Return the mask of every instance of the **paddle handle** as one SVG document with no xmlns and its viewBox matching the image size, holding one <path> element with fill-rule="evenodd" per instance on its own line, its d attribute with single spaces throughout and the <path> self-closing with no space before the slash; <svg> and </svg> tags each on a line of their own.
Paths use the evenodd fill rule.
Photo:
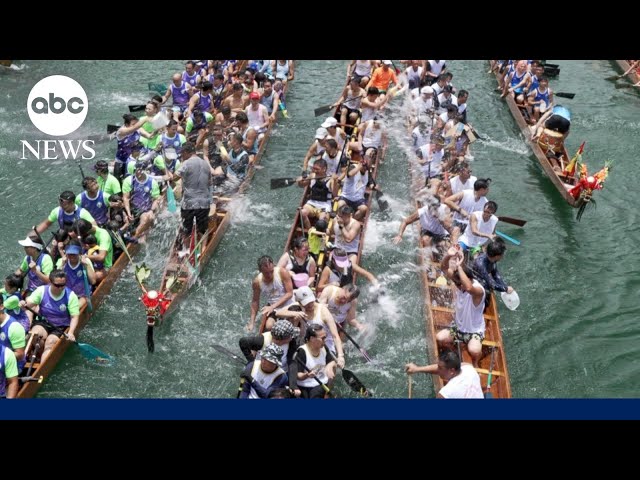
<svg viewBox="0 0 640 480">
<path fill-rule="evenodd" d="M 408 398 L 411 399 L 412 397 L 412 376 L 410 373 L 408 376 Z"/>
<path fill-rule="evenodd" d="M 331 395 L 331 392 L 328 386 L 320 381 L 316 376 L 312 377 L 318 384 L 322 386 L 323 390 L 328 394 Z M 293 357 L 297 363 L 302 366 L 304 370 L 308 373 L 312 372 L 311 371 L 297 356 L 297 352 Z"/>
<path fill-rule="evenodd" d="M 371 358 L 368 354 L 365 349 L 358 345 L 358 344 L 349 333 L 346 332 L 346 331 L 342 325 L 338 323 L 335 324 L 338 328 L 340 332 L 344 333 L 348 340 L 352 342 L 355 347 L 360 351 L 367 362 L 372 362 Z"/>
</svg>

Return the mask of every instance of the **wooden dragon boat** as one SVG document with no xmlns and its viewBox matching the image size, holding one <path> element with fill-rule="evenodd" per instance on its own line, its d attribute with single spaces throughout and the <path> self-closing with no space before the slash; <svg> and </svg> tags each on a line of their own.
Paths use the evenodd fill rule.
<svg viewBox="0 0 640 480">
<path fill-rule="evenodd" d="M 216 211 L 214 215 L 210 216 L 207 230 L 196 245 L 195 241 L 196 235 L 195 228 L 192 234 L 192 239 L 188 254 L 182 259 L 179 254 L 183 247 L 181 239 L 182 235 L 181 227 L 178 227 L 169 258 L 164 270 L 160 288 L 156 290 L 145 292 L 141 299 L 145 307 L 147 323 L 147 345 L 150 352 L 154 351 L 153 332 L 154 328 L 160 326 L 167 317 L 176 311 L 188 291 L 197 279 L 223 237 L 228 227 L 230 220 L 229 203 L 247 190 L 256 171 L 254 166 L 259 164 L 264 154 L 274 123 L 271 123 L 265 132 L 263 140 L 252 164 L 248 167 L 246 176 L 239 185 L 230 192 L 227 197 L 214 197 L 216 204 Z M 286 82 L 283 92 L 286 93 L 290 82 Z M 204 250 L 200 249 L 201 245 L 205 245 Z"/>
<path fill-rule="evenodd" d="M 640 81 L 640 75 L 637 68 L 631 71 L 627 76 L 628 80 L 633 84 L 634 84 Z M 622 71 L 622 73 L 626 72 L 630 68 L 631 64 L 626 60 L 615 60 L 615 62 Z"/>
<path fill-rule="evenodd" d="M 576 186 L 579 180 L 577 170 L 574 176 L 566 176 L 562 174 L 564 169 L 572 159 L 564 145 L 561 134 L 545 129 L 538 141 L 531 141 L 532 133 L 523 113 L 523 109 L 517 105 L 515 99 L 509 94 L 505 99 L 512 115 L 525 138 L 526 142 L 529 146 L 546 174 L 568 204 L 575 208 L 580 208 L 589 198 L 582 194 L 577 200 L 569 193 L 570 189 Z M 495 75 L 497 81 L 500 75 L 496 70 Z"/>
</svg>

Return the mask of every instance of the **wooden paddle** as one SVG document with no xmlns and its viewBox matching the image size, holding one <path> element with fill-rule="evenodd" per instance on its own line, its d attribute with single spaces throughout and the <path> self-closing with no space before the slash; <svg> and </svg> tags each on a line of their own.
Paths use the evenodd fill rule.
<svg viewBox="0 0 640 480">
<path fill-rule="evenodd" d="M 117 130 L 122 126 L 108 124 L 107 127 L 107 134 L 111 134 L 117 132 Z"/>
<path fill-rule="evenodd" d="M 565 98 L 572 99 L 574 98 L 576 94 L 574 93 L 557 92 L 553 92 L 553 95 L 559 97 Z"/>
<path fill-rule="evenodd" d="M 317 117 L 324 114 L 328 112 L 334 108 L 333 104 L 329 104 L 331 105 L 327 105 L 319 107 L 315 109 L 314 110 L 314 116 Z"/>
<path fill-rule="evenodd" d="M 327 385 L 322 383 L 316 376 L 312 377 L 323 389 L 326 393 L 328 396 L 333 397 L 334 396 L 331 391 Z M 297 351 L 292 358 L 308 373 L 310 372 L 310 370 L 297 356 Z"/>
<path fill-rule="evenodd" d="M 104 366 L 111 366 L 115 363 L 115 359 L 111 356 L 103 352 L 91 345 L 84 343 L 80 343 L 75 340 L 73 342 L 79 349 L 83 357 L 97 365 Z M 51 325 L 46 318 L 25 304 L 25 308 L 41 319 L 45 323 Z M 69 341 L 71 341 L 66 333 L 63 332 L 64 337 Z"/>
<path fill-rule="evenodd" d="M 354 392 L 358 393 L 362 396 L 367 397 L 371 397 L 372 395 L 360 380 L 356 376 L 352 371 L 343 368 L 339 370 L 341 370 L 343 379 L 347 384 Z M 333 360 L 337 362 L 335 355 L 329 350 L 329 352 Z"/>
<path fill-rule="evenodd" d="M 136 112 L 145 111 L 146 105 L 129 105 L 128 108 L 130 113 Z"/>
<path fill-rule="evenodd" d="M 504 216 L 498 216 L 499 221 L 500 221 L 523 227 L 527 222 L 526 220 L 523 220 L 515 218 Z"/>
<path fill-rule="evenodd" d="M 285 178 L 272 178 L 270 187 L 271 189 L 275 189 L 287 187 L 292 185 L 296 183 L 298 178 L 294 177 L 287 177 Z"/>
<path fill-rule="evenodd" d="M 612 75 L 614 76 L 605 77 L 605 80 L 610 81 L 614 81 L 614 82 L 622 78 L 624 76 L 622 75 Z"/>
<path fill-rule="evenodd" d="M 411 399 L 412 397 L 412 375 L 410 374 L 408 374 L 408 398 Z"/>
<path fill-rule="evenodd" d="M 270 188 L 275 189 L 287 187 L 297 183 L 298 177 L 284 177 L 280 178 L 271 178 L 271 184 Z M 326 176 L 314 178 L 318 180 L 331 177 L 328 175 Z"/>
</svg>

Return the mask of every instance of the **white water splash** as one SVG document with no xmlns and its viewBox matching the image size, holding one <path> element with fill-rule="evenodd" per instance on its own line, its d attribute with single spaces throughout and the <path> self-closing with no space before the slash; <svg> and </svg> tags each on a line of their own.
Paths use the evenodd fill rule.
<svg viewBox="0 0 640 480">
<path fill-rule="evenodd" d="M 277 206 L 271 204 L 261 203 L 252 203 L 248 197 L 243 195 L 233 199 L 228 207 L 231 214 L 231 220 L 232 224 L 252 224 L 256 225 L 275 224 L 280 224 L 283 217 L 281 212 Z"/>
<path fill-rule="evenodd" d="M 509 138 L 505 140 L 501 141 L 497 141 L 490 138 L 489 136 L 485 135 L 481 141 L 478 141 L 483 145 L 484 145 L 501 150 L 514 153 L 521 155 L 528 155 L 530 151 L 522 137 L 514 138 Z"/>
<path fill-rule="evenodd" d="M 369 254 L 376 251 L 379 247 L 388 248 L 393 246 L 392 240 L 399 229 L 401 220 L 396 219 L 385 221 L 381 220 L 377 220 L 370 216 L 367 225 L 363 249 L 363 254 Z"/>
</svg>

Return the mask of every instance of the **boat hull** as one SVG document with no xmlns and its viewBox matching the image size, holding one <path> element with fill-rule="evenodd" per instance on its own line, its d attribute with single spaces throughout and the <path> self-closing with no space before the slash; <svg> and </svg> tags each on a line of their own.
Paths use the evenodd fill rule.
<svg viewBox="0 0 640 480">
<path fill-rule="evenodd" d="M 562 170 L 569 162 L 571 158 L 566 148 L 563 147 L 560 161 L 554 157 L 548 157 L 537 141 L 531 141 L 532 133 L 530 127 L 517 104 L 510 94 L 505 99 L 511 113 L 522 133 L 528 145 L 549 179 L 568 204 L 575 208 L 579 208 L 583 203 L 582 197 L 577 200 L 567 191 L 578 183 L 576 178 L 567 178 L 561 175 Z M 495 71 L 496 80 L 499 76 L 499 73 Z"/>
</svg>

